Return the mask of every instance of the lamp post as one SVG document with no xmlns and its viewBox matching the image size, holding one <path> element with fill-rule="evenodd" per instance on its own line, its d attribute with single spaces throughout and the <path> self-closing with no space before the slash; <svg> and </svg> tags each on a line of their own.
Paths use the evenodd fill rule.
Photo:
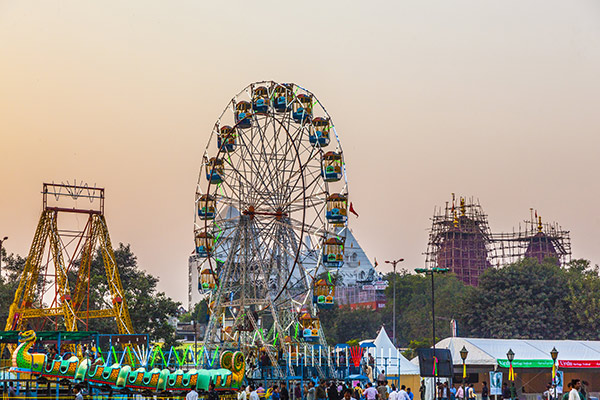
<svg viewBox="0 0 600 400">
<path fill-rule="evenodd" d="M 0 278 L 1 276 L 2 258 L 2 246 L 4 241 L 8 240 L 8 238 L 6 235 L 4 238 L 0 240 Z"/>
<path fill-rule="evenodd" d="M 449 271 L 449 268 L 433 267 L 429 269 L 425 268 L 419 268 L 415 269 L 415 272 L 420 273 L 427 275 L 431 275 L 431 288 L 432 310 L 432 339 L 433 357 L 435 363 L 435 316 L 434 299 L 435 301 L 434 292 L 434 274 L 439 273 L 445 273 Z M 435 377 L 434 388 L 434 400 L 437 400 L 437 382 L 438 384 L 437 373 Z"/>
<path fill-rule="evenodd" d="M 464 345 L 460 351 L 460 355 L 462 360 L 463 365 L 462 378 L 462 380 L 463 398 L 467 398 L 465 391 L 465 386 L 466 370 L 466 366 L 465 362 L 468 355 L 468 351 Z"/>
<path fill-rule="evenodd" d="M 393 342 L 395 346 L 397 345 L 396 334 L 396 279 L 397 281 L 396 272 L 396 265 L 404 260 L 405 259 L 401 258 L 400 259 L 392 261 L 387 261 L 386 259 L 385 263 L 392 264 L 393 266 L 393 280 L 394 278 L 393 287 Z"/>
<path fill-rule="evenodd" d="M 558 399 L 557 398 L 557 384 L 556 377 L 557 373 L 556 368 L 556 361 L 558 356 L 558 352 L 556 348 L 554 346 L 550 353 L 553 361 L 552 372 L 552 384 L 554 388 L 554 400 Z"/>
<path fill-rule="evenodd" d="M 515 354 L 512 350 L 511 348 L 507 353 L 507 358 L 509 362 L 509 374 L 508 378 L 511 383 L 511 399 L 515 398 L 514 397 L 514 372 L 512 364 Z"/>
</svg>

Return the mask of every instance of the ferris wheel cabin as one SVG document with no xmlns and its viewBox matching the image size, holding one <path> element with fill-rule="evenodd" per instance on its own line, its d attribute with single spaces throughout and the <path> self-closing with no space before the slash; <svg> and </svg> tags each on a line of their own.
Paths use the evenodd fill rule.
<svg viewBox="0 0 600 400">
<path fill-rule="evenodd" d="M 198 212 L 198 217 L 203 220 L 210 220 L 215 218 L 216 212 L 216 200 L 214 196 L 206 194 L 201 195 L 197 202 Z"/>
<path fill-rule="evenodd" d="M 311 120 L 312 116 L 312 97 L 305 94 L 299 94 L 297 97 L 297 101 L 293 105 L 293 109 L 292 116 L 295 122 L 299 123 L 303 123 Z"/>
<path fill-rule="evenodd" d="M 338 268 L 342 266 L 344 262 L 343 259 L 344 243 L 340 239 L 334 238 L 328 238 L 324 243 L 323 249 L 322 260 L 324 266 L 330 268 Z"/>
<path fill-rule="evenodd" d="M 235 149 L 236 143 L 235 128 L 230 126 L 226 125 L 221 127 L 217 138 L 217 147 L 223 151 L 228 152 L 233 152 Z"/>
<path fill-rule="evenodd" d="M 347 220 L 347 196 L 342 194 L 336 194 L 338 193 L 330 195 L 327 199 L 327 209 L 326 216 L 327 220 L 331 223 L 338 224 L 344 224 Z"/>
<path fill-rule="evenodd" d="M 289 88 L 283 85 L 277 85 L 274 90 L 274 96 L 272 102 L 273 108 L 278 112 L 283 112 L 290 111 L 291 107 L 290 105 L 292 100 L 292 94 Z"/>
<path fill-rule="evenodd" d="M 224 164 L 223 160 L 215 157 L 211 157 L 206 163 L 206 177 L 209 182 L 217 184 L 223 182 L 224 170 Z"/>
<path fill-rule="evenodd" d="M 334 307 L 335 287 L 333 284 L 329 283 L 324 279 L 320 279 L 315 283 L 313 291 L 313 301 L 319 308 L 326 309 L 330 309 Z"/>
<path fill-rule="evenodd" d="M 268 113 L 269 106 L 268 101 L 268 89 L 263 86 L 254 89 L 253 96 L 253 109 L 255 113 L 260 115 L 264 115 Z"/>
<path fill-rule="evenodd" d="M 200 289 L 205 292 L 209 292 L 214 290 L 217 286 L 217 278 L 216 274 L 212 270 L 207 268 L 201 271 L 200 276 Z"/>
<path fill-rule="evenodd" d="M 252 107 L 250 103 L 246 101 L 241 101 L 235 105 L 236 112 L 235 110 L 235 116 L 236 126 L 243 129 L 251 127 L 252 122 L 251 118 L 252 114 Z"/>
<path fill-rule="evenodd" d="M 196 233 L 195 241 L 196 247 L 196 253 L 201 257 L 208 257 L 212 254 L 214 240 L 213 236 L 209 233 L 202 231 Z"/>
<path fill-rule="evenodd" d="M 339 181 L 342 177 L 342 167 L 343 163 L 341 154 L 331 151 L 324 154 L 322 158 L 322 176 L 326 182 L 335 182 Z"/>
<path fill-rule="evenodd" d="M 324 147 L 328 145 L 330 141 L 330 123 L 328 119 L 320 117 L 314 118 L 310 127 L 309 140 L 312 145 L 319 145 L 320 147 Z"/>
<path fill-rule="evenodd" d="M 314 318 L 310 316 L 311 315 L 307 312 L 300 317 L 300 323 L 302 327 L 302 335 L 304 339 L 308 342 L 317 341 L 319 337 L 320 322 L 318 318 Z"/>
</svg>

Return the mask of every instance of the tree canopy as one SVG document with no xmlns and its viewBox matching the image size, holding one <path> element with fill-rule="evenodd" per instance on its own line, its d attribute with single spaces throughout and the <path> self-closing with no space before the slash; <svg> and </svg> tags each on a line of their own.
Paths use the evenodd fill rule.
<svg viewBox="0 0 600 400">
<path fill-rule="evenodd" d="M 139 268 L 136 257 L 131 250 L 130 246 L 120 243 L 118 248 L 114 249 L 115 259 L 119 272 L 135 333 L 148 333 L 152 341 L 163 339 L 168 344 L 175 343 L 175 328 L 169 323 L 169 319 L 177 316 L 179 303 L 175 302 L 164 293 L 157 291 L 158 278 L 153 276 Z M 17 255 L 10 255 L 3 258 L 4 277 L 0 281 L 0 314 L 5 322 L 8 315 L 8 310 L 14 298 L 14 294 L 19 282 L 19 278 L 25 264 L 25 259 Z M 112 306 L 109 296 L 108 284 L 101 255 L 98 251 L 90 266 L 90 294 L 89 299 L 90 309 L 108 308 Z M 90 319 L 88 328 L 80 321 L 79 330 L 97 331 L 101 333 L 117 333 L 116 323 L 110 319 Z M 76 279 L 74 271 L 69 276 L 72 287 Z"/>
</svg>

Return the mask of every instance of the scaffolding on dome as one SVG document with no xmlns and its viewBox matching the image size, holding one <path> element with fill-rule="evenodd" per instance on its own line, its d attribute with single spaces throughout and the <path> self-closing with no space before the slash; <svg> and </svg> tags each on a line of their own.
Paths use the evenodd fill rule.
<svg viewBox="0 0 600 400">
<path fill-rule="evenodd" d="M 530 219 L 524 221 L 524 226 L 519 224 L 518 230 L 508 233 L 498 233 L 493 235 L 496 251 L 495 264 L 500 265 L 506 265 L 517 261 L 524 258 L 533 258 L 540 262 L 547 258 L 552 258 L 556 260 L 557 265 L 564 265 L 570 261 L 571 257 L 571 247 L 569 231 L 563 230 L 562 227 L 555 222 L 549 223 L 543 223 L 540 215 L 531 208 L 531 215 Z"/>
<path fill-rule="evenodd" d="M 446 202 L 444 207 L 434 209 L 426 257 L 426 264 L 428 268 L 436 267 L 449 268 L 462 282 L 477 287 L 479 276 L 487 269 L 493 266 L 499 267 L 513 263 L 525 258 L 532 258 L 540 262 L 547 258 L 555 259 L 558 265 L 564 265 L 571 260 L 571 248 L 569 232 L 556 223 L 543 223 L 537 212 L 531 209 L 531 217 L 511 232 L 499 233 L 492 233 L 489 226 L 488 219 L 479 202 L 471 198 L 459 197 L 458 204 L 453 192 L 451 202 Z"/>
<path fill-rule="evenodd" d="M 428 268 L 437 267 L 448 268 L 457 275 L 460 280 L 469 285 L 477 286 L 479 276 L 486 269 L 491 267 L 494 254 L 494 245 L 487 217 L 478 201 L 472 198 L 468 199 L 460 196 L 458 207 L 456 203 L 456 199 L 453 192 L 451 203 L 447 202 L 443 208 L 435 207 L 426 255 L 426 264 Z"/>
</svg>

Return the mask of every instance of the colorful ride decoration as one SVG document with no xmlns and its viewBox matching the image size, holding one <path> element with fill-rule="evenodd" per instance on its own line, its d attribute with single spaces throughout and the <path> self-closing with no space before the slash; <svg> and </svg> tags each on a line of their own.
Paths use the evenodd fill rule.
<svg viewBox="0 0 600 400">
<path fill-rule="evenodd" d="M 217 288 L 217 281 L 218 277 L 216 273 L 211 270 L 207 268 L 202 270 L 200 274 L 200 282 L 201 290 L 205 292 L 210 292 Z"/>
<path fill-rule="evenodd" d="M 210 233 L 203 231 L 197 231 L 195 237 L 196 253 L 201 257 L 209 257 L 212 253 L 214 238 Z"/>
<path fill-rule="evenodd" d="M 272 102 L 273 107 L 276 112 L 285 112 L 291 110 L 291 102 L 293 98 L 293 95 L 290 89 L 284 85 L 277 85 L 274 90 L 274 94 Z"/>
<path fill-rule="evenodd" d="M 332 283 L 328 283 L 325 279 L 320 279 L 315 283 L 313 291 L 313 302 L 320 308 L 325 309 L 329 309 L 333 308 L 334 304 L 335 292 L 335 287 Z"/>
<path fill-rule="evenodd" d="M 328 268 L 338 268 L 342 266 L 344 262 L 343 258 L 344 252 L 344 242 L 337 238 L 333 237 L 328 239 L 324 241 L 322 260 L 324 266 Z"/>
<path fill-rule="evenodd" d="M 252 102 L 254 113 L 260 115 L 264 115 L 268 113 L 269 106 L 269 102 L 268 100 L 269 96 L 268 89 L 264 86 L 260 86 L 253 90 L 253 102 Z"/>
<path fill-rule="evenodd" d="M 347 214 L 347 205 L 348 199 L 347 195 L 342 194 L 334 193 L 327 198 L 327 208 L 326 217 L 329 223 L 338 224 L 342 226 L 346 223 L 348 217 Z"/>
<path fill-rule="evenodd" d="M 319 336 L 320 324 L 320 320 L 311 316 L 307 311 L 300 318 L 300 322 L 302 329 L 302 335 L 305 341 L 309 342 L 318 341 Z"/>
<path fill-rule="evenodd" d="M 363 355 L 363 348 L 358 346 L 352 346 L 350 349 L 350 353 L 352 362 L 355 367 L 359 367 L 360 365 L 361 359 Z"/>
<path fill-rule="evenodd" d="M 21 372 L 44 376 L 81 382 L 87 381 L 120 389 L 126 388 L 159 392 L 164 391 L 187 391 L 193 388 L 197 390 L 208 390 L 209 384 L 214 383 L 216 389 L 221 391 L 238 390 L 244 378 L 245 368 L 245 359 L 243 353 L 227 351 L 222 352 L 220 358 L 220 368 L 210 369 L 193 369 L 186 371 L 179 369 L 172 372 L 168 369 L 153 368 L 149 370 L 143 367 L 132 370 L 131 366 L 118 363 L 108 364 L 93 362 L 88 358 L 81 359 L 73 355 L 66 359 L 59 357 L 49 360 L 46 354 L 29 352 L 36 342 L 36 335 L 34 331 L 26 331 L 19 334 L 20 344 L 12 355 L 12 363 L 11 372 Z"/>
<path fill-rule="evenodd" d="M 234 152 L 236 145 L 236 133 L 235 128 L 228 125 L 225 125 L 219 129 L 219 133 L 217 139 L 217 147 L 225 152 Z"/>
<path fill-rule="evenodd" d="M 313 119 L 312 124 L 310 128 L 309 138 L 309 142 L 313 145 L 318 145 L 321 147 L 326 147 L 330 142 L 330 131 L 331 127 L 329 119 L 321 117 L 317 117 Z"/>
<path fill-rule="evenodd" d="M 224 177 L 224 164 L 223 160 L 215 157 L 211 157 L 206 163 L 206 179 L 211 183 L 218 184 L 222 182 Z"/>
<path fill-rule="evenodd" d="M 252 106 L 249 102 L 245 101 L 241 101 L 235 105 L 236 110 L 235 115 L 236 126 L 240 128 L 246 129 L 251 127 L 252 123 Z"/>
<path fill-rule="evenodd" d="M 299 94 L 296 99 L 296 102 L 294 102 L 292 116 L 295 122 L 299 123 L 310 122 L 312 118 L 312 104 L 313 100 L 309 95 L 305 94 Z"/>
<path fill-rule="evenodd" d="M 215 218 L 216 206 L 216 201 L 214 196 L 205 194 L 199 196 L 197 203 L 198 213 L 198 217 L 203 220 L 211 220 Z"/>
<path fill-rule="evenodd" d="M 322 157 L 322 169 L 321 173 L 323 177 L 326 182 L 337 182 L 343 177 L 343 173 L 342 169 L 343 163 L 342 155 L 335 152 L 331 151 L 326 153 Z"/>
</svg>

